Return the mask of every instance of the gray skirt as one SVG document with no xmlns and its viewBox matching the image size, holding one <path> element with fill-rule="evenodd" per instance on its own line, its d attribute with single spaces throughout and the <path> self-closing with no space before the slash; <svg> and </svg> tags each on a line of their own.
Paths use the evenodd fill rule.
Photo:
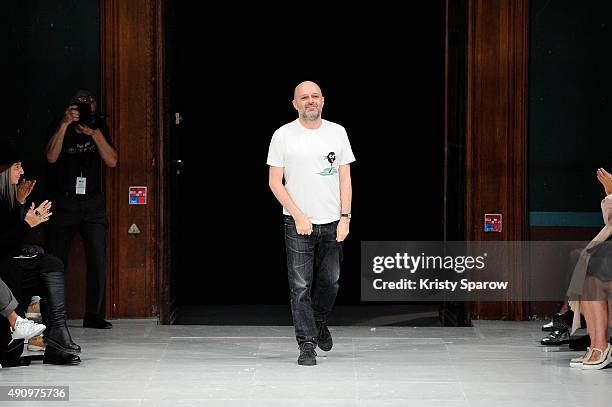
<svg viewBox="0 0 612 407">
<path fill-rule="evenodd" d="M 588 263 L 587 270 L 587 275 L 595 277 L 604 282 L 612 281 L 612 241 L 608 240 L 589 249 L 592 254 Z"/>
</svg>

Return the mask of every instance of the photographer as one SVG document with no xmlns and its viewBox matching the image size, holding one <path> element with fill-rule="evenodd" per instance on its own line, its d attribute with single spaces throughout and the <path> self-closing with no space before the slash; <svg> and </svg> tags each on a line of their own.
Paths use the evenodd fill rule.
<svg viewBox="0 0 612 407">
<path fill-rule="evenodd" d="M 67 264 L 69 246 L 77 230 L 81 235 L 84 243 L 87 267 L 86 287 L 86 312 L 83 322 L 84 327 L 103 329 L 111 328 L 112 324 L 102 318 L 101 314 L 104 291 L 106 264 L 106 241 L 107 219 L 104 196 L 102 189 L 102 162 L 109 167 L 115 167 L 117 163 L 117 153 L 111 141 L 108 129 L 103 116 L 98 113 L 96 99 L 90 91 L 79 90 L 73 97 L 48 142 L 46 148 L 46 155 L 50 168 L 49 186 L 54 206 L 54 217 L 48 224 L 46 241 L 51 252 L 59 257 Z"/>
</svg>

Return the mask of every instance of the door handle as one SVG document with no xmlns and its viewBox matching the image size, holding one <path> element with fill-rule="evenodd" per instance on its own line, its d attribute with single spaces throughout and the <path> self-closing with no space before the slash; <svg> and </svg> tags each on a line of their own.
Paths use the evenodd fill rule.
<svg viewBox="0 0 612 407">
<path fill-rule="evenodd" d="M 180 175 L 183 168 L 183 161 L 180 159 L 176 159 L 171 161 L 173 165 L 176 175 Z"/>
</svg>

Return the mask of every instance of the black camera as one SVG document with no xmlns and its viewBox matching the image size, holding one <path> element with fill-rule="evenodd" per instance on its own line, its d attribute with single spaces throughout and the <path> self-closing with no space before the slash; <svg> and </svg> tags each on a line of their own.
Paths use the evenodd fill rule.
<svg viewBox="0 0 612 407">
<path fill-rule="evenodd" d="M 100 116 L 95 113 L 91 111 L 91 103 L 78 103 L 76 104 L 79 114 L 79 120 L 77 124 L 84 125 L 94 130 L 98 128 L 100 120 Z"/>
</svg>

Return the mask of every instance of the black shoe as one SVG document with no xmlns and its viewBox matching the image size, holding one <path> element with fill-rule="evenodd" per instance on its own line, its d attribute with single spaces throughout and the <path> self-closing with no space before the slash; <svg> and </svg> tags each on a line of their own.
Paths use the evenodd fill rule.
<svg viewBox="0 0 612 407">
<path fill-rule="evenodd" d="M 22 360 L 21 356 L 23 352 L 24 346 L 24 339 L 12 339 L 11 337 L 11 341 L 6 345 L 6 349 L 0 350 L 0 365 L 5 368 L 12 367 L 22 366 Z"/>
<path fill-rule="evenodd" d="M 45 333 L 43 337 L 43 341 L 49 346 L 61 351 L 75 355 L 81 353 L 81 347 L 72 341 L 70 334 L 66 325 L 59 327 L 47 328 Z"/>
<path fill-rule="evenodd" d="M 570 341 L 570 337 L 569 330 L 557 330 L 559 329 L 553 331 L 547 336 L 542 339 L 540 343 L 546 346 L 557 346 L 569 343 Z"/>
<path fill-rule="evenodd" d="M 586 351 L 588 346 L 589 347 L 591 343 L 589 335 L 585 335 L 576 339 L 571 339 L 569 342 L 569 348 L 574 351 Z"/>
<path fill-rule="evenodd" d="M 320 349 L 327 352 L 331 350 L 333 346 L 333 342 L 332 337 L 328 328 L 325 322 L 317 323 L 318 328 L 319 328 L 317 340 L 317 344 Z"/>
<path fill-rule="evenodd" d="M 16 351 L 20 346 L 23 351 L 24 339 L 12 339 L 11 337 L 11 341 L 8 343 L 6 351 L 8 353 L 15 351 Z"/>
<path fill-rule="evenodd" d="M 111 329 L 113 324 L 105 320 L 98 314 L 87 312 L 84 317 L 83 322 L 83 327 L 89 328 L 102 329 Z"/>
<path fill-rule="evenodd" d="M 561 330 L 570 330 L 573 323 L 574 313 L 571 309 L 562 314 L 556 314 L 553 318 L 553 325 L 554 329 Z"/>
<path fill-rule="evenodd" d="M 553 322 L 551 321 L 547 323 L 543 325 L 542 324 L 541 330 L 546 332 L 550 332 L 554 330 Z"/>
<path fill-rule="evenodd" d="M 81 363 L 81 360 L 79 356 L 61 351 L 52 347 L 47 347 L 44 354 L 43 359 L 43 364 L 68 365 L 77 365 Z"/>
<path fill-rule="evenodd" d="M 305 342 L 299 345 L 300 350 L 300 354 L 297 361 L 299 365 L 310 366 L 316 365 L 316 357 L 317 355 L 315 349 L 315 344 L 311 342 Z"/>
</svg>

